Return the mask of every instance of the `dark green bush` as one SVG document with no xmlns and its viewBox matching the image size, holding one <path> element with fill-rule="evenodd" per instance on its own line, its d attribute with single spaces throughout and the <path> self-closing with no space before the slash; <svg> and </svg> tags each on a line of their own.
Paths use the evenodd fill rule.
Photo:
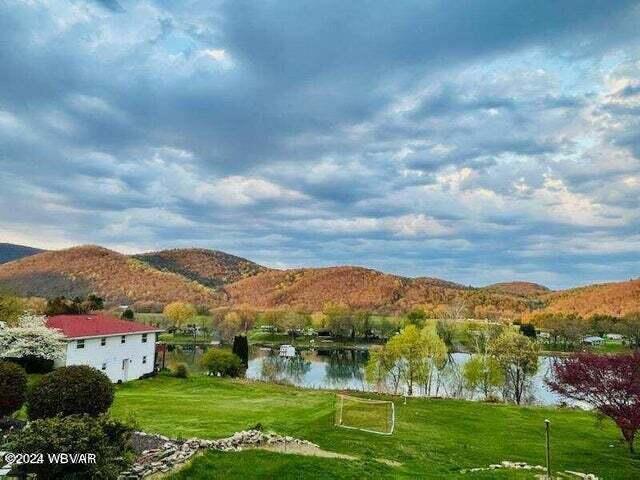
<svg viewBox="0 0 640 480">
<path fill-rule="evenodd" d="M 525 336 L 535 339 L 536 337 L 536 330 L 534 325 L 527 323 L 523 324 L 521 324 L 519 328 L 520 333 L 524 335 Z"/>
<path fill-rule="evenodd" d="M 8 416 L 19 410 L 25 401 L 27 382 L 27 378 L 26 373 L 22 367 L 10 362 L 0 362 L 0 417 Z"/>
<path fill-rule="evenodd" d="M 54 370 L 54 360 L 28 355 L 20 358 L 4 358 L 8 361 L 16 364 L 23 368 L 28 374 L 45 374 Z"/>
<path fill-rule="evenodd" d="M 87 478 L 104 479 L 116 479 L 121 472 L 127 469 L 133 459 L 133 453 L 130 447 L 131 427 L 104 415 L 96 418 L 86 415 L 73 415 L 74 416 L 48 418 L 32 421 L 22 430 L 9 435 L 6 443 L 3 447 L 10 451 L 28 454 L 43 454 L 44 464 L 35 463 L 22 465 L 17 468 L 19 474 L 37 474 L 37 479 L 83 479 Z M 49 463 L 48 453 L 61 453 L 72 454 L 91 453 L 96 455 L 95 463 Z"/>
<path fill-rule="evenodd" d="M 87 414 L 93 416 L 97 416 L 108 411 L 114 399 L 114 388 L 108 377 L 103 373 L 89 366 L 71 366 L 60 368 L 44 376 L 27 393 L 27 408 L 29 419 L 35 419 L 53 417 L 58 415 L 65 416 L 77 414 Z"/>
<path fill-rule="evenodd" d="M 174 376 L 178 378 L 188 378 L 189 374 L 189 372 L 186 364 L 182 363 L 176 365 L 174 372 Z"/>
<path fill-rule="evenodd" d="M 202 367 L 208 371 L 210 375 L 217 375 L 235 377 L 240 375 L 242 371 L 242 363 L 240 358 L 231 351 L 214 348 L 210 348 L 201 358 L 200 363 Z"/>
</svg>

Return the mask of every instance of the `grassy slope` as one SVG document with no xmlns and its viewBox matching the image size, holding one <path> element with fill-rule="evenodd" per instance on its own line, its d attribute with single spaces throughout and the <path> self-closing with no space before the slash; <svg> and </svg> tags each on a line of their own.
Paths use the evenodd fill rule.
<svg viewBox="0 0 640 480">
<path fill-rule="evenodd" d="M 397 421 L 395 435 L 388 437 L 335 428 L 333 422 L 335 396 L 332 392 L 305 390 L 277 385 L 196 377 L 187 380 L 159 377 L 153 379 L 131 383 L 118 387 L 113 413 L 120 417 L 134 416 L 145 430 L 163 433 L 172 436 L 218 438 L 260 423 L 267 429 L 311 440 L 326 449 L 358 456 L 361 460 L 354 462 L 331 459 L 314 459 L 251 451 L 238 454 L 208 454 L 196 460 L 192 466 L 179 473 L 175 478 L 230 478 L 239 475 L 249 478 L 301 478 L 306 473 L 306 478 L 396 478 L 400 476 L 430 478 L 534 478 L 521 473 L 497 472 L 459 474 L 460 469 L 485 466 L 505 460 L 524 461 L 534 464 L 544 463 L 543 420 L 550 418 L 553 431 L 553 458 L 556 469 L 589 472 L 607 479 L 640 478 L 640 457 L 629 457 L 616 429 L 609 421 L 598 424 L 594 415 L 584 412 L 483 404 L 464 401 L 413 399 L 404 406 L 401 400 L 396 402 Z M 390 467 L 373 459 L 382 458 L 402 463 L 402 467 Z M 226 472 L 216 477 L 212 472 Z"/>
</svg>

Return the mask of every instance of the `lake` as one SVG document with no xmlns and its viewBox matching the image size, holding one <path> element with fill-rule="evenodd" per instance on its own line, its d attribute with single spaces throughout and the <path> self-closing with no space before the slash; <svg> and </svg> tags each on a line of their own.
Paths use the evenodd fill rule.
<svg viewBox="0 0 640 480">
<path fill-rule="evenodd" d="M 251 347 L 248 367 L 246 373 L 246 378 L 264 381 L 285 383 L 306 388 L 367 391 L 375 391 L 374 387 L 366 382 L 364 376 L 364 368 L 370 352 L 362 349 L 328 349 L 298 350 L 293 358 L 280 357 L 277 351 L 267 348 Z M 527 404 L 549 405 L 573 404 L 562 399 L 550 390 L 544 381 L 551 373 L 552 357 L 539 357 L 539 370 L 533 378 L 528 393 Z M 460 380 L 455 368 L 445 369 L 440 379 L 434 381 L 430 396 L 434 396 L 471 399 L 469 395 L 460 391 Z M 198 370 L 197 362 L 202 353 L 202 348 L 197 348 L 195 353 L 187 345 L 168 356 L 168 361 L 187 363 L 192 370 Z M 453 353 L 451 362 L 460 367 L 471 357 L 466 353 Z M 414 387 L 414 396 L 424 396 L 426 393 L 424 387 Z"/>
</svg>

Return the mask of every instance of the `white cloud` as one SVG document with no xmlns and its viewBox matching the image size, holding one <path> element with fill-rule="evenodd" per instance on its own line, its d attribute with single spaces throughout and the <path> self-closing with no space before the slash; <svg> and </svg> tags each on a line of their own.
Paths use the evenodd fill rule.
<svg viewBox="0 0 640 480">
<path fill-rule="evenodd" d="M 224 49 L 205 49 L 200 52 L 200 55 L 213 61 L 220 65 L 224 69 L 229 69 L 234 68 L 235 64 L 232 58 L 228 52 Z"/>
<path fill-rule="evenodd" d="M 396 217 L 384 217 L 380 218 L 366 217 L 322 219 L 313 219 L 297 223 L 301 227 L 308 228 L 326 233 L 343 234 L 361 234 L 379 232 L 385 232 L 398 237 L 435 237 L 453 234 L 453 229 L 434 219 L 423 214 L 409 214 Z"/>
<path fill-rule="evenodd" d="M 200 184 L 196 189 L 195 193 L 198 198 L 203 199 L 226 206 L 243 206 L 252 205 L 264 201 L 293 202 L 301 201 L 307 198 L 303 193 L 283 187 L 272 182 L 261 178 L 238 176 L 231 176 L 220 179 L 210 184 Z"/>
</svg>

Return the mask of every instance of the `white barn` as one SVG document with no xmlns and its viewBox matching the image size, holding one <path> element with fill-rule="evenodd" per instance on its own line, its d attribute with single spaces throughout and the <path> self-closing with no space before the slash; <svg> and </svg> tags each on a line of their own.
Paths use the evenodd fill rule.
<svg viewBox="0 0 640 480">
<path fill-rule="evenodd" d="M 47 321 L 47 327 L 61 331 L 67 341 L 64 357 L 56 361 L 54 366 L 87 365 L 102 371 L 114 382 L 124 382 L 135 379 L 152 372 L 154 368 L 157 334 L 164 330 L 147 325 L 101 314 L 86 314 L 82 315 L 61 315 L 49 317 Z"/>
</svg>

